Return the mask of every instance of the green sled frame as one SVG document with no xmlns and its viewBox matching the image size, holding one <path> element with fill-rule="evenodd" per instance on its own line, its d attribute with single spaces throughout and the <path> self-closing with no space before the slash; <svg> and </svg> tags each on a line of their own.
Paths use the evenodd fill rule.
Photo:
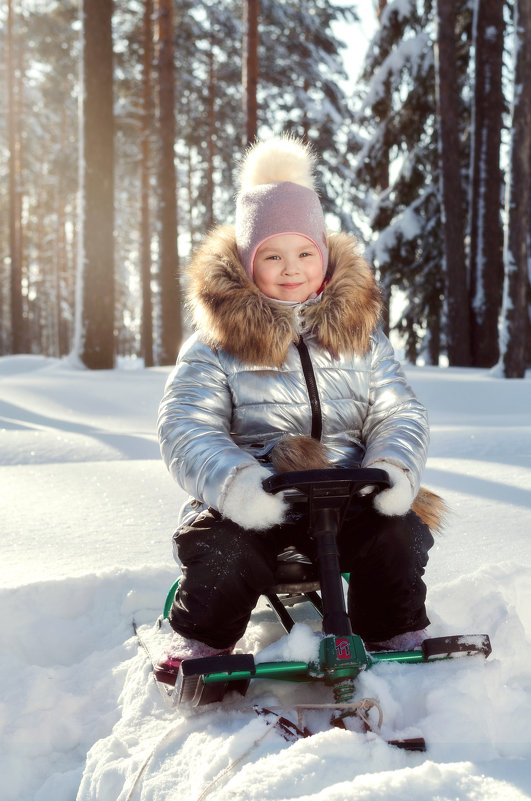
<svg viewBox="0 0 531 801">
<path fill-rule="evenodd" d="M 347 679 L 347 688 L 362 671 L 383 663 L 420 664 L 466 656 L 483 655 L 486 659 L 492 651 L 489 635 L 462 635 L 431 638 L 424 641 L 421 650 L 407 651 L 367 651 L 359 634 L 339 636 L 325 635 L 320 642 L 319 655 L 317 662 L 291 661 L 255 662 L 253 654 L 236 654 L 184 660 L 182 664 L 174 691 L 174 704 L 189 703 L 196 706 L 222 701 L 227 692 L 236 691 L 245 695 L 251 681 L 261 679 L 294 682 L 323 682 L 329 686 L 339 688 Z M 164 618 L 168 617 L 179 583 L 178 579 L 169 590 L 164 609 Z M 347 690 L 345 699 L 336 691 L 336 701 L 349 700 L 351 693 Z M 284 616 L 281 622 L 288 631 Z M 342 575 L 348 581 L 348 574 Z M 310 602 L 315 606 L 313 599 L 309 598 Z"/>
</svg>

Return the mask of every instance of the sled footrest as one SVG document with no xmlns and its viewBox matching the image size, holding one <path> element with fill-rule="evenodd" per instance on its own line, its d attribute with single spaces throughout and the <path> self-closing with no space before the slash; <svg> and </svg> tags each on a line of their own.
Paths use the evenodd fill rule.
<svg viewBox="0 0 531 801">
<path fill-rule="evenodd" d="M 174 698 L 175 704 L 190 702 L 195 706 L 221 701 L 228 690 L 235 690 L 245 695 L 250 682 L 250 674 L 254 674 L 255 670 L 254 656 L 246 654 L 235 654 L 183 660 L 180 667 L 175 687 Z M 214 674 L 217 678 L 209 683 L 204 679 Z M 239 673 L 245 674 L 240 678 L 234 675 Z"/>
<path fill-rule="evenodd" d="M 477 654 L 483 654 L 486 659 L 491 654 L 492 650 L 489 636 L 485 634 L 481 635 L 458 635 L 426 639 L 422 644 L 423 655 L 427 660 L 448 657 L 455 658 L 461 656 L 471 656 Z"/>
</svg>

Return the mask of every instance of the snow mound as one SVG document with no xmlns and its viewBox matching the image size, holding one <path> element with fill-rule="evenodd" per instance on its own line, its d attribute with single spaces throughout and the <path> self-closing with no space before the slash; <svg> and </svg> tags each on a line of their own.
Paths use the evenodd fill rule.
<svg viewBox="0 0 531 801">
<path fill-rule="evenodd" d="M 427 754 L 411 754 L 390 747 L 374 736 L 328 729 L 327 712 L 309 712 L 305 721 L 316 734 L 291 745 L 251 711 L 252 705 L 284 705 L 290 717 L 289 704 L 306 701 L 330 702 L 327 687 L 254 681 L 245 699 L 233 693 L 222 704 L 195 709 L 167 707 L 151 678 L 148 659 L 132 634 L 132 618 L 137 620 L 155 655 L 171 636 L 166 623 L 159 631 L 155 626 L 173 570 L 117 570 L 68 580 L 31 584 L 0 593 L 1 623 L 9 658 L 2 663 L 2 766 L 6 801 L 35 798 L 68 801 L 79 786 L 78 801 L 165 801 L 173 797 L 192 799 L 206 798 L 257 801 L 393 798 L 426 799 L 509 799 L 529 798 L 531 782 L 523 773 L 531 744 L 531 708 L 530 569 L 508 562 L 433 588 L 431 599 L 432 634 L 490 632 L 494 654 L 486 661 L 479 657 L 421 665 L 378 665 L 358 678 L 358 697 L 377 697 L 384 711 L 384 737 L 424 735 L 430 745 Z M 261 603 L 237 651 L 261 650 L 270 657 L 274 647 L 282 659 L 302 648 L 310 656 L 315 620 L 298 623 L 290 636 L 279 639 L 280 630 L 270 611 Z"/>
</svg>

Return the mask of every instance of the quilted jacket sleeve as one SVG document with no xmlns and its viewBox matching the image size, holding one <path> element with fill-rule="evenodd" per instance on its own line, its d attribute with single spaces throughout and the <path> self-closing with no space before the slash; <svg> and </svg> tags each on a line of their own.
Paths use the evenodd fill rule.
<svg viewBox="0 0 531 801">
<path fill-rule="evenodd" d="M 164 462 L 179 485 L 193 497 L 217 509 L 221 506 L 228 485 L 238 471 L 248 465 L 257 465 L 256 460 L 237 446 L 230 436 L 232 409 L 231 395 L 226 376 L 215 353 L 194 336 L 183 346 L 175 368 L 169 376 L 159 410 L 158 425 L 159 441 Z"/>
<path fill-rule="evenodd" d="M 401 367 L 395 357 L 393 349 L 386 336 L 380 331 L 373 341 L 369 404 L 369 410 L 364 422 L 363 437 L 367 450 L 362 464 L 367 467 L 376 462 L 386 461 L 404 470 L 407 474 L 415 495 L 418 490 L 426 461 L 429 442 L 429 429 L 426 409 L 418 399 L 408 383 Z"/>
</svg>

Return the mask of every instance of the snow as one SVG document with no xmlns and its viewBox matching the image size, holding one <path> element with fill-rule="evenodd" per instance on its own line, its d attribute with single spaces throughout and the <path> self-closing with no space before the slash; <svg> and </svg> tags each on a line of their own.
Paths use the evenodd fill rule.
<svg viewBox="0 0 531 801">
<path fill-rule="evenodd" d="M 398 45 L 392 49 L 388 56 L 383 60 L 371 82 L 370 88 L 364 101 L 364 107 L 368 109 L 373 107 L 383 98 L 389 95 L 389 89 L 385 87 L 390 81 L 394 87 L 398 82 L 398 78 L 408 64 L 422 63 L 430 44 L 430 36 L 425 32 L 411 34 L 401 39 Z"/>
<path fill-rule="evenodd" d="M 412 207 L 408 207 L 395 218 L 390 225 L 385 228 L 380 234 L 373 246 L 373 253 L 377 262 L 381 264 L 389 262 L 389 253 L 397 246 L 397 242 L 404 241 L 408 242 L 418 236 L 422 230 L 421 217 L 414 211 Z"/>
<path fill-rule="evenodd" d="M 0 358 L 0 494 L 3 534 L 0 565 L 1 684 L 0 715 L 2 798 L 6 801 L 188 801 L 234 799 L 244 801 L 325 801 L 365 800 L 518 801 L 531 798 L 531 377 L 505 381 L 484 370 L 407 367 L 409 379 L 430 410 L 432 445 L 424 483 L 443 495 L 453 510 L 447 529 L 437 539 L 426 574 L 432 635 L 490 633 L 493 646 L 492 656 L 420 665 L 380 665 L 359 676 L 357 697 L 377 698 L 382 708 L 384 737 L 424 735 L 429 745 L 426 753 L 408 753 L 389 746 L 373 735 L 329 729 L 325 710 L 309 711 L 304 721 L 316 734 L 290 745 L 249 710 L 253 703 L 286 706 L 299 702 L 329 703 L 327 688 L 255 681 L 245 698 L 232 695 L 221 704 L 200 708 L 167 708 L 151 679 L 147 660 L 132 634 L 133 617 L 155 653 L 170 638 L 167 626 L 155 628 L 167 590 L 179 571 L 171 556 L 171 535 L 183 493 L 172 482 L 160 460 L 155 433 L 156 411 L 168 370 L 164 368 L 89 372 L 59 360 L 22 356 Z M 296 627 L 285 636 L 262 601 L 236 651 L 256 653 L 258 660 L 274 658 L 305 659 L 315 653 L 317 620 L 298 606 Z"/>
</svg>

